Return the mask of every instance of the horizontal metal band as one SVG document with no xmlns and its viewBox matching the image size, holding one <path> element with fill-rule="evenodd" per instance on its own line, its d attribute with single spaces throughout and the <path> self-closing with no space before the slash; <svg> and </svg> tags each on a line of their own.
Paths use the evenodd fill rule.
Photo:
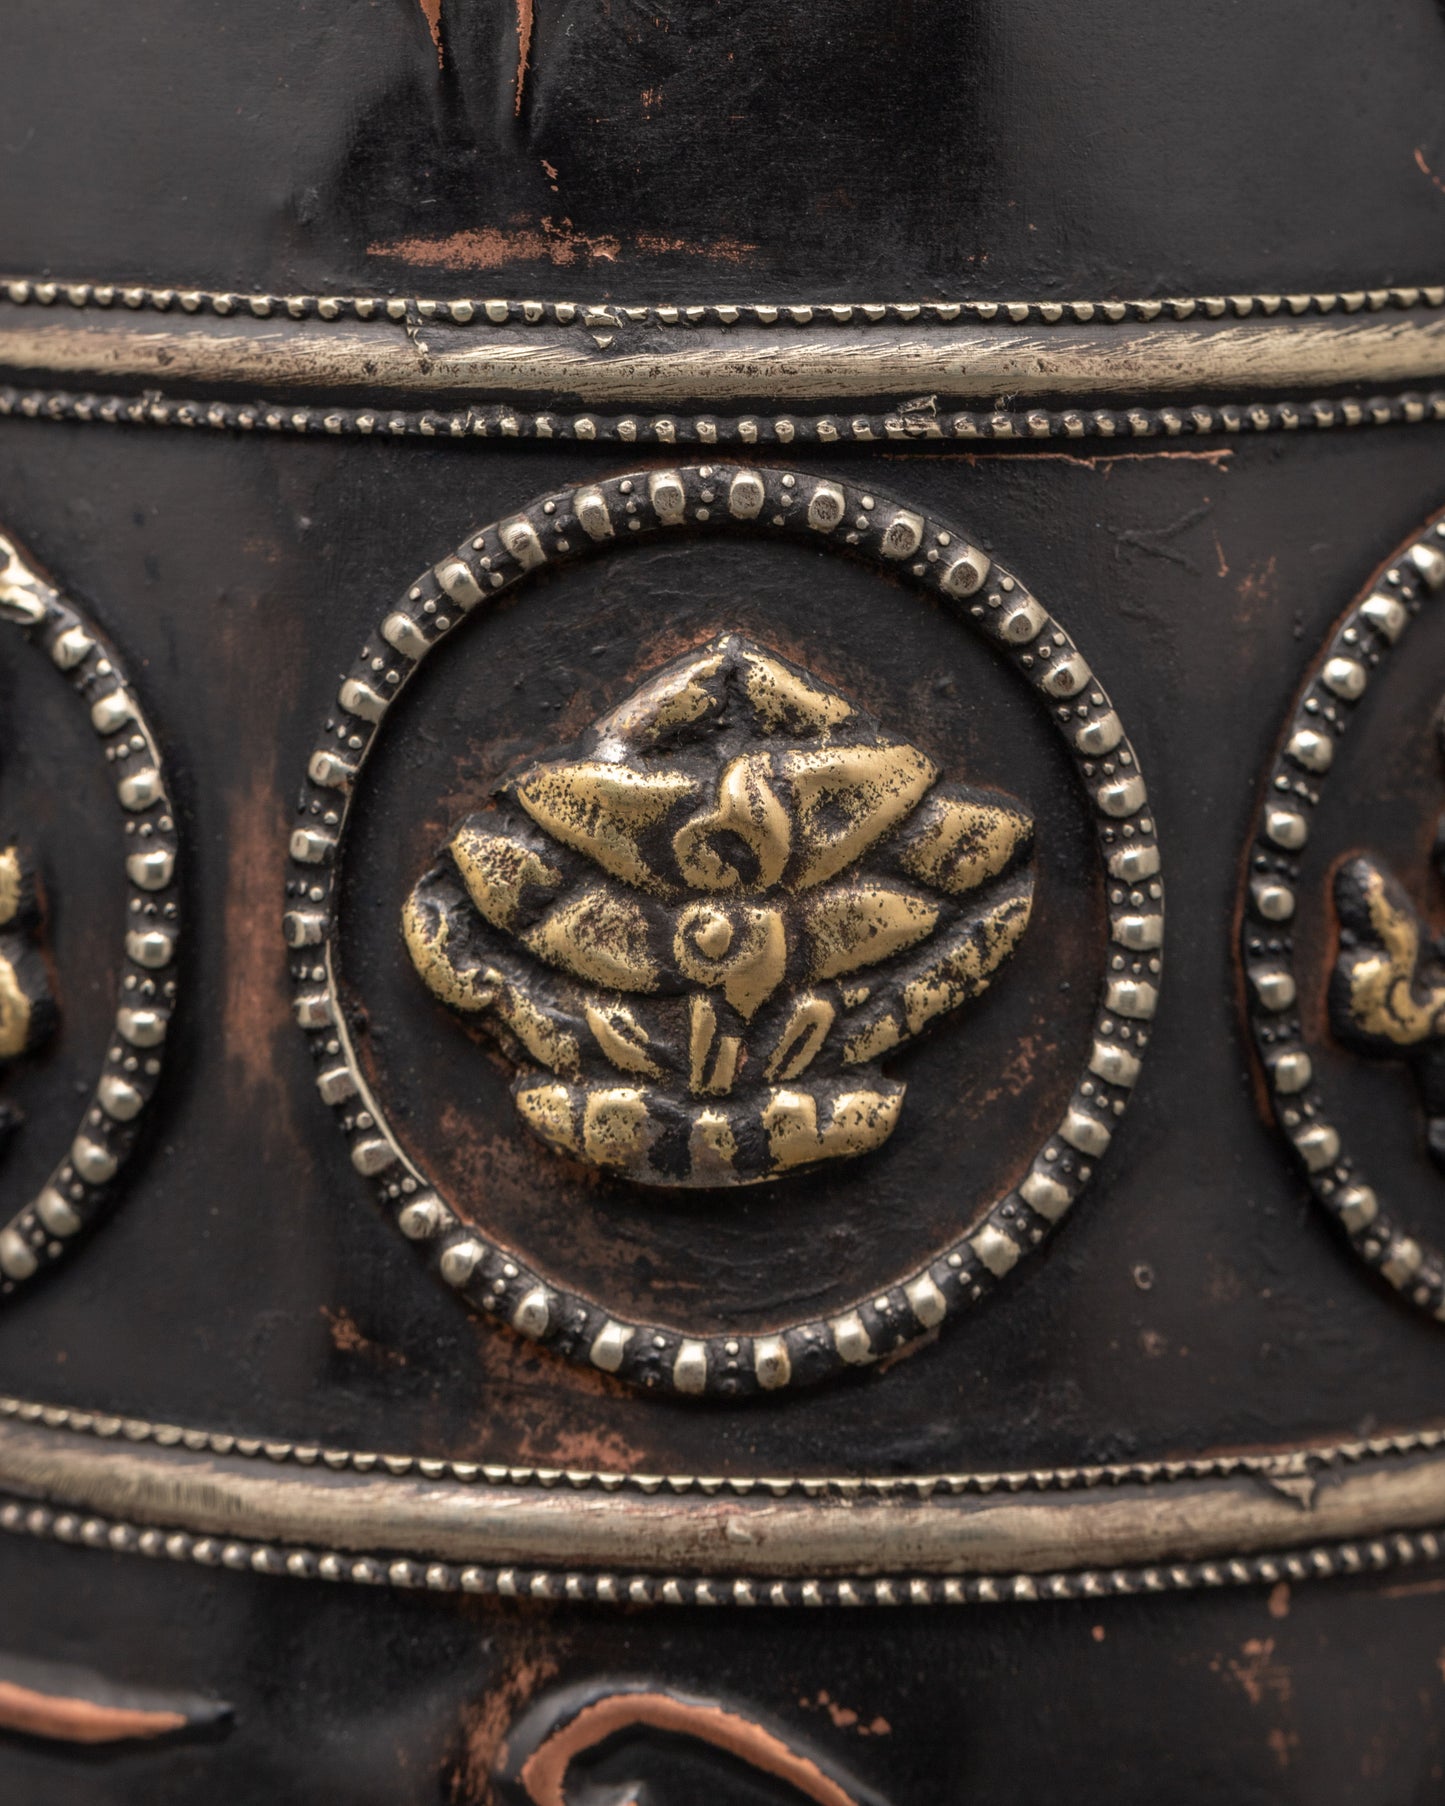
<svg viewBox="0 0 1445 1806">
<path fill-rule="evenodd" d="M 820 1601 L 848 1603 L 848 1590 L 919 1586 L 921 1600 L 1033 1597 L 1021 1577 L 1058 1577 L 1068 1591 L 1128 1592 L 1286 1577 L 1294 1560 L 1302 1578 L 1437 1556 L 1435 1528 L 1445 1522 L 1445 1450 L 1436 1431 L 1363 1445 L 1289 1449 L 1263 1456 L 1135 1465 L 1120 1480 L 1049 1490 L 982 1475 L 958 1491 L 941 1475 L 927 1492 L 862 1482 L 750 1482 L 704 1481 L 681 1493 L 659 1478 L 650 1490 L 562 1474 L 496 1482 L 480 1467 L 461 1480 L 454 1465 L 385 1456 L 335 1467 L 322 1451 L 221 1439 L 223 1455 L 199 1432 L 89 1418 L 89 1431 L 68 1427 L 73 1414 L 18 1406 L 0 1425 L 0 1527 L 86 1543 L 299 1575 L 386 1580 L 399 1567 L 403 1583 L 506 1592 L 505 1574 L 556 1575 L 558 1597 L 570 1575 L 593 1597 L 607 1575 L 648 1578 L 647 1597 L 667 1598 L 666 1586 L 759 1591 L 813 1589 Z"/>
<path fill-rule="evenodd" d="M 694 415 L 535 412 L 506 405 L 472 406 L 457 409 L 278 405 L 261 401 L 174 400 L 152 393 L 139 396 L 0 386 L 0 417 L 89 424 L 159 426 L 306 436 L 553 441 L 667 447 L 786 447 L 851 444 L 1023 444 L 1047 440 L 1111 442 L 1412 425 L 1445 421 L 1445 390 L 1299 402 L 1205 403 L 1155 408 L 1044 409 L 942 412 L 933 406 L 881 413 Z"/>
<path fill-rule="evenodd" d="M 1028 299 L 876 302 L 754 303 L 727 302 L 632 305 L 610 301 L 514 300 L 497 297 L 453 297 L 255 292 L 184 287 L 62 281 L 22 276 L 0 278 L 0 302 L 39 307 L 111 308 L 269 318 L 440 320 L 494 325 L 551 323 L 603 328 L 623 323 L 689 327 L 705 323 L 794 327 L 955 321 L 966 319 L 1005 323 L 1112 322 L 1176 319 L 1375 312 L 1396 308 L 1445 307 L 1445 285 L 1393 285 L 1358 289 L 1095 300 Z"/>
<path fill-rule="evenodd" d="M 837 325 L 825 333 L 702 324 L 685 330 L 610 316 L 608 326 L 511 323 L 489 326 L 384 314 L 372 321 L 180 313 L 160 319 L 122 309 L 38 310 L 0 305 L 0 373 L 15 387 L 161 392 L 169 399 L 254 399 L 312 406 L 501 405 L 525 410 L 682 411 L 946 410 L 972 404 L 988 407 L 1146 404 L 1427 384 L 1445 379 L 1445 310 L 1421 307 L 1376 314 L 1037 324 L 965 319 L 880 328 Z"/>
</svg>

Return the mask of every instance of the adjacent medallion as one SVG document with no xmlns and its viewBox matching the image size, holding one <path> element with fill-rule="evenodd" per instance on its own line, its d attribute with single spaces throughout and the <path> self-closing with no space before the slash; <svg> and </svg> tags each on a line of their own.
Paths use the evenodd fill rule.
<svg viewBox="0 0 1445 1806">
<path fill-rule="evenodd" d="M 1108 1148 L 1138 1075 L 1158 997 L 1163 925 L 1159 852 L 1143 780 L 1119 717 L 1081 649 L 1023 584 L 953 526 L 845 483 L 785 470 L 711 465 L 646 472 L 558 492 L 475 534 L 412 585 L 360 649 L 310 761 L 292 848 L 286 920 L 299 1018 L 317 1057 L 319 1092 L 338 1111 L 356 1169 L 374 1179 L 403 1231 L 473 1305 L 560 1353 L 636 1383 L 691 1395 L 771 1392 L 872 1362 L 954 1318 L 1006 1276 L 1070 1209 Z M 348 829 L 368 761 L 413 673 L 497 601 L 584 557 L 612 558 L 667 536 L 787 541 L 845 557 L 879 574 L 878 607 L 940 606 L 1022 685 L 1060 736 L 1102 869 L 1107 949 L 1095 974 L 1058 967 L 1049 985 L 1093 994 L 1092 1029 L 1066 1107 L 995 1195 L 960 1196 L 953 1235 L 924 1264 L 860 1275 L 853 1301 L 816 1315 L 783 1313 L 767 1330 L 646 1320 L 601 1289 L 564 1280 L 570 1247 L 527 1248 L 489 1226 L 486 1183 L 443 1185 L 379 1094 L 385 1079 L 361 1037 L 397 1036 L 344 985 L 345 933 L 338 902 Z M 723 629 L 680 652 L 673 645 L 586 725 L 517 759 L 490 790 L 449 816 L 431 863 L 418 858 L 393 921 L 419 997 L 432 997 L 432 1047 L 411 1046 L 408 1061 L 503 1058 L 522 1129 L 559 1174 L 588 1170 L 645 1198 L 748 1187 L 867 1165 L 911 1132 L 906 1081 L 888 1063 L 914 1039 L 964 1036 L 982 993 L 1007 991 L 1035 909 L 1038 821 L 1021 794 L 983 784 L 761 632 Z"/>
<path fill-rule="evenodd" d="M 0 1233 L 0 1296 L 59 1258 L 104 1207 L 140 1136 L 157 1087 L 176 992 L 175 965 L 180 928 L 176 883 L 176 830 L 157 743 L 119 656 L 98 629 L 39 575 L 10 541 L 0 536 L 0 618 L 12 640 L 46 656 L 52 674 L 33 681 L 63 682 L 74 694 L 107 766 L 123 833 L 125 920 L 119 924 L 119 989 L 103 1066 L 73 1137 L 39 1190 L 10 1214 Z M 0 846 L 0 1058 L 8 1067 L 30 1058 L 66 1034 L 65 971 L 55 973 L 46 924 L 46 847 L 23 834 Z M 31 1132 L 19 1111 L 0 1103 L 0 1129 L 5 1143 Z M 77 917 L 84 917 L 93 899 L 77 895 L 63 899 Z"/>
<path fill-rule="evenodd" d="M 1408 1192 L 1418 1208 L 1440 1210 L 1427 1160 L 1445 1165 L 1445 957 L 1428 919 L 1439 903 L 1440 810 L 1445 798 L 1436 716 L 1412 724 L 1421 686 L 1438 686 L 1425 645 L 1400 658 L 1422 615 L 1440 610 L 1445 589 L 1445 517 L 1438 517 L 1403 545 L 1333 629 L 1296 701 L 1271 771 L 1249 854 L 1241 944 L 1249 1010 L 1276 1117 L 1314 1193 L 1362 1259 L 1423 1311 L 1445 1317 L 1445 1258 L 1395 1211 Z M 1365 779 L 1368 803 L 1361 807 L 1336 773 L 1352 764 Z M 1404 852 L 1401 860 L 1381 850 L 1382 837 Z M 1384 1167 L 1392 1176 L 1388 1187 L 1370 1176 Z M 1388 683 L 1394 694 L 1389 706 L 1375 692 Z M 1414 1092 L 1390 1087 L 1396 1073 Z"/>
</svg>

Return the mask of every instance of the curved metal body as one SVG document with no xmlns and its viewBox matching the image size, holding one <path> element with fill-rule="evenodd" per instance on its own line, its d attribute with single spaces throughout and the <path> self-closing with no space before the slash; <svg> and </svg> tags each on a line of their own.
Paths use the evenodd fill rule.
<svg viewBox="0 0 1445 1806">
<path fill-rule="evenodd" d="M 1098 1800 L 1433 1798 L 1442 1764 L 1443 1347 L 1445 446 L 1445 20 L 1434 0 L 1255 11 L 1169 0 L 1101 21 L 1062 7 L 615 8 L 588 0 L 395 0 L 323 21 L 272 0 L 205 8 L 64 0 L 12 24 L 0 81 L 0 1085 L 0 1783 L 17 1800 L 770 1801 Z"/>
</svg>

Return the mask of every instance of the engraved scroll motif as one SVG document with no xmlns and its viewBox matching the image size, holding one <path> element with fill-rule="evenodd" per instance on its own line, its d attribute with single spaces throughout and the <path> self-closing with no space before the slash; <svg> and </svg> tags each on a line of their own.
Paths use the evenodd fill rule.
<svg viewBox="0 0 1445 1806">
<path fill-rule="evenodd" d="M 490 1032 L 523 1067 L 513 1091 L 521 1116 L 548 1145 L 646 1184 L 745 1185 L 880 1146 L 896 1125 L 906 1086 L 881 1074 L 877 1060 L 983 990 L 1027 929 L 1032 897 L 1030 819 L 1001 796 L 940 786 L 933 761 L 797 666 L 738 636 L 726 635 L 666 667 L 593 727 L 570 755 L 531 764 L 503 788 L 499 808 L 467 817 L 405 904 L 404 928 L 414 963 L 434 994 Z"/>
</svg>

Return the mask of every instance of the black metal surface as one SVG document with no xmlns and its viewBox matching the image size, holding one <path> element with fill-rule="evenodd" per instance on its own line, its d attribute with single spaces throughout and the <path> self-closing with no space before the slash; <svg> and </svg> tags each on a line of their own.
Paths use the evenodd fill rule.
<svg viewBox="0 0 1445 1806">
<path fill-rule="evenodd" d="M 1242 1010 L 1237 918 L 1254 813 L 1293 699 L 1328 631 L 1392 549 L 1445 501 L 1445 426 L 1044 449 L 771 448 L 768 459 L 956 520 L 1064 621 L 1111 692 L 1147 776 L 1170 893 L 1163 999 L 1138 1094 L 1087 1196 L 996 1295 L 907 1355 L 815 1388 L 726 1406 L 650 1394 L 550 1354 L 470 1310 L 414 1261 L 346 1159 L 294 1021 L 280 920 L 297 793 L 342 670 L 407 586 L 473 530 L 560 486 L 668 464 L 656 450 L 280 438 L 0 421 L 0 522 L 120 646 L 169 761 L 188 923 L 170 1064 L 146 1146 L 90 1244 L 0 1306 L 0 1387 L 19 1396 L 307 1442 L 546 1467 L 727 1474 L 1018 1470 L 1375 1433 L 1439 1415 L 1440 1329 L 1363 1268 L 1316 1207 L 1271 1116 Z M 1102 883 L 1064 757 L 994 654 L 904 586 L 806 546 L 682 536 L 542 576 L 476 619 L 390 716 L 345 855 L 341 951 L 364 1060 L 402 1131 L 497 1235 L 633 1308 L 693 1326 L 830 1309 L 949 1239 L 974 1206 L 1012 1184 L 1078 1075 L 1105 945 Z M 0 264 L 64 279 L 663 301 L 1272 292 L 1427 281 L 1439 273 L 1445 21 L 1428 0 L 1333 6 L 978 7 L 674 8 L 535 3 L 518 111 L 518 18 L 511 8 L 440 0 L 439 49 L 415 0 L 335 8 L 66 2 L 7 20 L 0 95 Z M 1442 1792 L 1439 1576 L 1409 1574 L 1153 1599 L 820 1613 L 587 1608 L 290 1582 L 0 1537 L 5 1647 L 234 1706 L 231 1728 L 206 1741 L 90 1751 L 0 1732 L 0 1790 L 17 1801 L 488 1801 L 511 1722 L 552 1688 L 642 1681 L 732 1703 L 890 1800 L 1279 1801 L 1426 1802 Z M 669 658 L 734 629 L 817 671 L 964 781 L 1023 796 L 1036 819 L 1039 897 L 1027 940 L 996 990 L 899 1060 L 909 1099 L 895 1139 L 861 1160 L 735 1194 L 653 1194 L 556 1158 L 515 1120 L 508 1081 L 418 983 L 397 930 L 402 901 L 448 831 L 517 762 L 568 740 Z M 62 1036 L 5 1084 L 27 1121 L 5 1156 L 6 1211 L 39 1183 L 91 1080 L 109 1020 L 121 895 L 106 787 L 59 675 L 6 652 L 0 816 L 38 850 L 49 890 Z M 1363 703 L 1318 818 L 1302 924 L 1308 1020 L 1325 1036 L 1333 868 L 1364 847 L 1388 855 L 1434 912 L 1430 851 L 1443 783 L 1434 733 L 1445 624 L 1429 613 Z M 1436 1240 L 1440 1192 L 1410 1071 L 1330 1045 L 1331 1075 L 1378 1184 L 1411 1234 Z M 648 1800 L 797 1798 L 741 1764 L 647 1731 L 587 1782 L 646 1781 Z"/>
</svg>

